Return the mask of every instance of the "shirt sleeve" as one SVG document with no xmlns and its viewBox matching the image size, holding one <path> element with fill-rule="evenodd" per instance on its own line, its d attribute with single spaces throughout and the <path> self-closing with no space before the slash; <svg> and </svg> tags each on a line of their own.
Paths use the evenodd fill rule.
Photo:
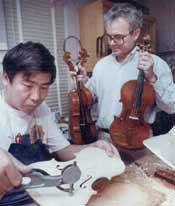
<svg viewBox="0 0 175 206">
<path fill-rule="evenodd" d="M 37 112 L 38 112 L 37 117 L 38 115 L 39 120 L 38 120 L 42 125 L 45 134 L 44 143 L 47 144 L 50 153 L 52 153 L 58 151 L 70 145 L 69 141 L 66 139 L 56 123 L 53 115 L 50 110 L 48 106 L 44 103 Z"/>
<path fill-rule="evenodd" d="M 157 107 L 162 110 L 170 114 L 174 113 L 175 111 L 175 85 L 173 81 L 173 78 L 172 73 L 168 65 L 165 61 L 160 58 L 156 56 L 154 56 L 154 63 L 155 61 L 154 67 L 154 71 L 157 76 L 157 81 L 153 84 L 152 84 L 155 90 L 156 100 Z"/>
<path fill-rule="evenodd" d="M 86 84 L 86 85 L 90 90 L 95 100 L 98 96 L 98 86 L 99 84 L 98 79 L 100 79 L 100 71 L 99 73 L 100 67 L 100 62 L 97 62 L 97 63 L 94 68 L 93 70 L 92 77 L 88 79 L 87 83 Z"/>
<path fill-rule="evenodd" d="M 50 153 L 58 151 L 65 148 L 66 147 L 70 145 L 69 141 L 65 138 L 62 132 L 58 127 L 55 122 L 51 121 L 50 122 L 51 118 L 49 118 L 48 125 L 49 130 L 48 131 L 48 135 L 47 142 L 48 148 Z"/>
</svg>

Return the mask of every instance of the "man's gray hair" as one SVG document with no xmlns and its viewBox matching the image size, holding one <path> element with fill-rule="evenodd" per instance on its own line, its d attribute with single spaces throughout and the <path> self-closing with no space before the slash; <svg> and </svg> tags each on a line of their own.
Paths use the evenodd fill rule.
<svg viewBox="0 0 175 206">
<path fill-rule="evenodd" d="M 143 16 L 142 11 L 138 10 L 133 6 L 131 4 L 125 3 L 119 3 L 115 5 L 104 15 L 104 20 L 105 26 L 113 23 L 113 21 L 117 20 L 119 18 L 123 18 L 127 20 L 129 22 L 130 26 L 130 32 L 138 28 L 141 28 L 143 23 Z"/>
</svg>

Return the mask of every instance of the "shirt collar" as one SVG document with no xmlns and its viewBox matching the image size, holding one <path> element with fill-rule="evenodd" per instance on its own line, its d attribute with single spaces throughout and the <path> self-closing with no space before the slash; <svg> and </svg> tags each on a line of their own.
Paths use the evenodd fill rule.
<svg viewBox="0 0 175 206">
<path fill-rule="evenodd" d="M 138 46 L 135 46 L 122 63 L 120 63 L 122 65 L 128 62 L 128 61 L 135 57 L 134 56 L 135 56 L 139 48 Z M 112 54 L 112 55 L 115 58 L 115 61 L 117 61 L 115 55 Z M 118 62 L 117 62 L 118 63 Z"/>
</svg>

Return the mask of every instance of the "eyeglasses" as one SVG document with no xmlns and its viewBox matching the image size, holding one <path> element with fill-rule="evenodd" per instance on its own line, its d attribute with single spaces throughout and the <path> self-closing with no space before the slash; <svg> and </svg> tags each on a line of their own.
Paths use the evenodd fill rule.
<svg viewBox="0 0 175 206">
<path fill-rule="evenodd" d="M 124 35 L 122 34 L 108 35 L 110 34 L 104 34 L 103 38 L 104 42 L 105 40 L 109 42 L 111 42 L 113 39 L 114 43 L 115 43 L 119 45 L 122 45 L 124 43 L 124 39 L 132 33 L 132 31 L 130 32 L 129 33 Z"/>
</svg>

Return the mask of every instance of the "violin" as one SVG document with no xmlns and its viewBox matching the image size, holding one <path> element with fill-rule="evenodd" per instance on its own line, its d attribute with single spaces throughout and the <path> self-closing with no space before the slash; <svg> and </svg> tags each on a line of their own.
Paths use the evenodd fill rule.
<svg viewBox="0 0 175 206">
<path fill-rule="evenodd" d="M 76 84 L 76 88 L 72 89 L 69 93 L 69 132 L 71 137 L 72 143 L 80 145 L 81 144 L 87 144 L 93 142 L 97 140 L 97 132 L 95 124 L 95 121 L 92 120 L 91 113 L 91 108 L 93 104 L 93 98 L 91 93 L 89 89 L 85 87 L 83 81 L 78 80 L 78 75 L 82 74 L 81 73 L 79 66 L 84 66 L 84 62 L 85 64 L 89 56 L 84 48 L 82 48 L 80 41 L 76 37 L 72 36 L 71 36 L 66 39 L 64 43 L 64 49 L 65 53 L 63 58 L 67 65 L 68 65 L 69 69 Z M 71 38 L 74 38 L 79 42 L 80 46 L 78 61 L 76 61 L 75 67 L 71 59 L 71 53 L 67 51 L 66 51 L 65 47 L 66 41 L 67 40 Z"/>
<path fill-rule="evenodd" d="M 53 206 L 72 205 L 83 206 L 87 205 L 88 201 L 90 197 L 103 189 L 108 181 L 113 177 L 119 175 L 125 171 L 125 165 L 118 155 L 118 157 L 109 157 L 104 150 L 94 147 L 88 147 L 75 154 L 76 158 L 72 160 L 61 162 L 59 162 L 53 159 L 49 161 L 45 161 L 34 163 L 30 165 L 32 168 L 36 168 L 46 172 L 50 175 L 55 176 L 60 175 L 66 168 L 68 169 L 64 176 L 69 182 L 72 179 L 77 179 L 77 173 L 75 169 L 67 168 L 68 166 L 76 164 L 80 170 L 81 174 L 80 179 L 73 184 L 73 194 L 71 195 L 55 187 L 39 188 L 28 189 L 27 191 L 32 198 L 41 206 Z M 65 184 L 61 186 L 66 189 L 68 185 Z"/>
<path fill-rule="evenodd" d="M 155 93 L 152 85 L 149 84 L 144 78 L 144 72 L 141 70 L 139 70 L 137 80 L 131 80 L 127 82 L 122 86 L 121 93 L 122 111 L 120 117 L 115 116 L 113 121 L 110 127 L 110 133 L 112 140 L 114 144 L 128 149 L 135 149 L 144 147 L 143 140 L 147 139 L 149 136 L 151 128 L 149 124 L 144 121 L 144 114 L 147 108 L 153 106 L 155 99 Z M 143 38 L 142 44 L 140 45 L 141 51 L 150 51 L 150 36 L 148 35 Z"/>
</svg>

